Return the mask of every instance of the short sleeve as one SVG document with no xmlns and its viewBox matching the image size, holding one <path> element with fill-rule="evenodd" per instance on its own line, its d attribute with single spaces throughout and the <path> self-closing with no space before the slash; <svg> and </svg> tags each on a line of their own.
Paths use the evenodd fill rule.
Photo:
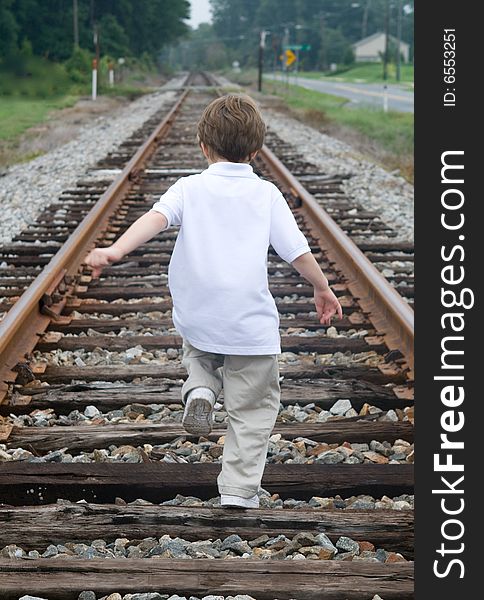
<svg viewBox="0 0 484 600">
<path fill-rule="evenodd" d="M 292 212 L 282 194 L 277 190 L 275 199 L 273 202 L 271 214 L 270 243 L 278 255 L 289 264 L 301 255 L 311 251 L 306 238 L 299 228 Z"/>
<path fill-rule="evenodd" d="M 183 206 L 182 179 L 179 179 L 160 197 L 158 201 L 153 204 L 152 209 L 163 214 L 167 219 L 168 223 L 167 227 L 180 226 L 182 222 Z"/>
</svg>

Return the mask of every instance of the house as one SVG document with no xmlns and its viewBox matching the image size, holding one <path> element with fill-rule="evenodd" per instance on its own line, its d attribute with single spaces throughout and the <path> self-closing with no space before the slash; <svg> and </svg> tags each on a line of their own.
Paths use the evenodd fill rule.
<svg viewBox="0 0 484 600">
<path fill-rule="evenodd" d="M 378 32 L 359 41 L 351 45 L 357 62 L 380 62 L 385 49 L 385 34 L 381 32 Z M 400 43 L 400 51 L 405 63 L 409 61 L 409 44 L 402 41 Z M 390 35 L 389 37 L 390 45 L 398 46 L 398 39 Z"/>
</svg>

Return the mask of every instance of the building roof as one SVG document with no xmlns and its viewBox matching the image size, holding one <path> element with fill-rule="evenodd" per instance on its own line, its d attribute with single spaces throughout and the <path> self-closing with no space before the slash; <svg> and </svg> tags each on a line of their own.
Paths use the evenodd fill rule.
<svg viewBox="0 0 484 600">
<path fill-rule="evenodd" d="M 359 46 L 364 45 L 374 40 L 381 36 L 382 36 L 386 35 L 382 32 L 377 32 L 360 40 L 352 44 L 352 47 L 355 48 Z M 398 39 L 391 35 L 389 37 L 392 42 L 398 43 Z M 409 46 L 409 44 L 403 41 L 400 42 L 401 46 Z"/>
</svg>

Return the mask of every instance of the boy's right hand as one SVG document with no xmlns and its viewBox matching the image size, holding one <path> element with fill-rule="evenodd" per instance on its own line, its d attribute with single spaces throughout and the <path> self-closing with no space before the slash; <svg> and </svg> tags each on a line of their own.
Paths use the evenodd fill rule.
<svg viewBox="0 0 484 600">
<path fill-rule="evenodd" d="M 328 288 L 321 290 L 315 288 L 314 293 L 314 300 L 319 320 L 322 325 L 330 325 L 332 316 L 337 315 L 341 320 L 343 316 L 342 308 L 338 300 L 332 291 L 328 286 Z"/>
<path fill-rule="evenodd" d="M 124 255 L 123 252 L 113 246 L 105 248 L 95 248 L 88 254 L 84 263 L 92 268 L 92 276 L 94 279 L 99 277 L 104 267 L 109 265 L 122 259 Z"/>
</svg>

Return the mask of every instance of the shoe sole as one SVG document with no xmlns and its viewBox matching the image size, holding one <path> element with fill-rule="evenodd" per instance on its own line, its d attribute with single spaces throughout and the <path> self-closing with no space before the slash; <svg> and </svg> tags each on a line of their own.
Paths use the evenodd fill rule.
<svg viewBox="0 0 484 600">
<path fill-rule="evenodd" d="M 190 401 L 190 405 L 186 415 L 181 422 L 187 432 L 198 435 L 208 435 L 211 431 L 211 425 L 212 406 L 208 400 L 200 398 L 194 398 Z"/>
<path fill-rule="evenodd" d="M 259 505 L 253 505 L 249 506 L 229 503 L 220 504 L 222 508 L 227 508 L 246 509 L 254 509 L 259 508 Z"/>
<path fill-rule="evenodd" d="M 221 498 L 221 504 L 220 502 L 221 507 L 240 508 L 259 508 L 260 504 L 257 500 L 241 499 L 240 500 L 232 498 L 227 498 L 226 496 L 223 498 Z"/>
</svg>

